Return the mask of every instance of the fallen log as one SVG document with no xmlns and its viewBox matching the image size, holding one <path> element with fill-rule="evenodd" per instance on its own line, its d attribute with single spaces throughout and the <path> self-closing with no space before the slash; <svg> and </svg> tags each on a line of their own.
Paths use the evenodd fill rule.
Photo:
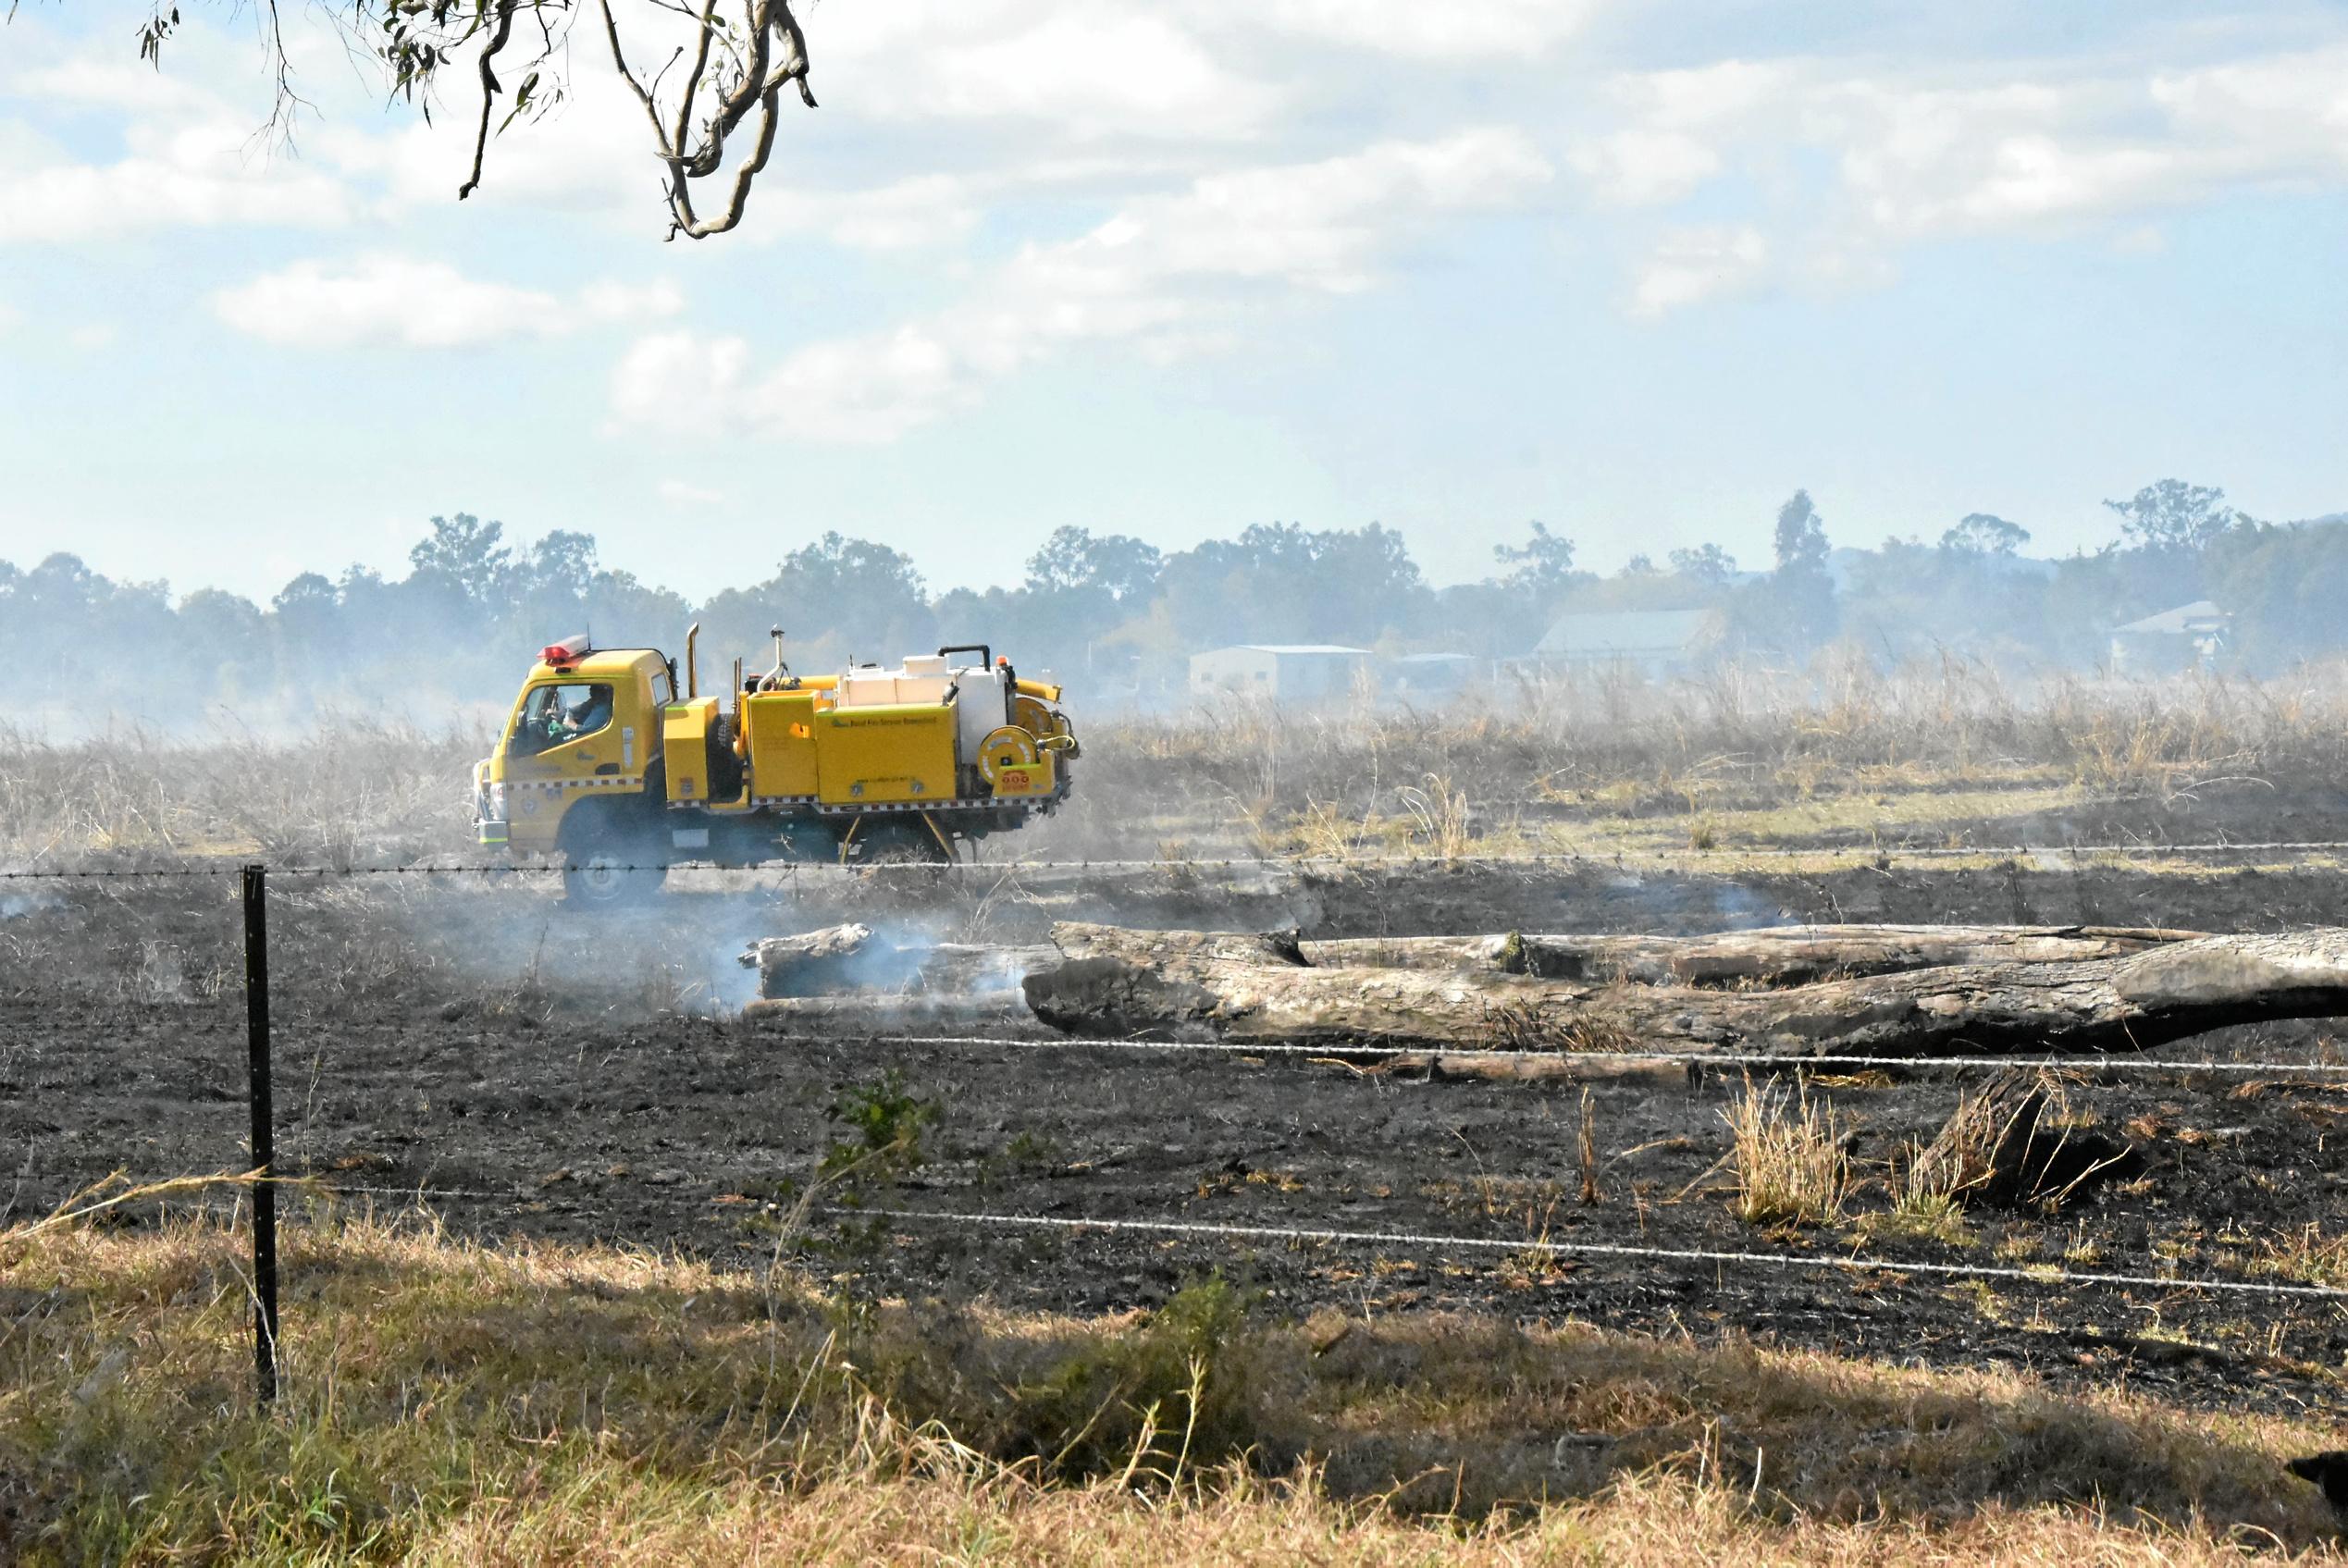
<svg viewBox="0 0 2348 1568">
<path fill-rule="evenodd" d="M 2082 926 L 2012 927 L 1828 924 L 1763 928 L 1692 937 L 1509 933 L 1496 935 L 1341 939 L 1300 943 L 1304 961 L 1315 966 L 1487 970 L 1559 980 L 1711 986 L 1808 984 L 1824 979 L 1892 973 L 1959 964 L 2064 961 L 2121 956 L 2206 934 L 2192 931 Z"/>
<path fill-rule="evenodd" d="M 758 969 L 762 997 L 803 995 L 854 986 L 860 982 L 850 974 L 850 961 L 867 951 L 872 936 L 870 927 L 858 923 L 846 923 L 810 932 L 758 939 L 737 957 L 742 966 Z"/>
<path fill-rule="evenodd" d="M 915 992 L 955 994 L 976 991 L 1003 991 L 1016 996 L 1019 982 L 1032 966 L 1057 961 L 1058 950 L 1047 945 L 998 946 L 982 945 L 938 944 L 920 952 L 909 984 Z"/>
<path fill-rule="evenodd" d="M 1844 924 L 1765 928 L 1696 937 L 1520 934 L 1298 940 L 1289 933 L 1122 932 L 1122 928 L 1094 927 L 1082 953 L 1159 953 L 1168 946 L 1322 968 L 1394 968 L 1525 974 L 1543 979 L 1708 986 L 1780 986 L 1966 963 L 2041 962 L 2119 956 L 2204 934 L 2156 929 L 2092 927 L 1897 926 Z M 1060 959 L 1056 946 L 877 943 L 870 927 L 850 923 L 802 934 L 764 938 L 749 944 L 738 961 L 760 970 L 761 996 L 780 998 L 869 991 L 958 991 L 1013 987 L 1030 969 Z"/>
<path fill-rule="evenodd" d="M 2329 927 L 2290 934 L 2163 940 L 2117 956 L 2043 961 L 1974 962 L 1814 982 L 1773 990 L 1564 981 L 1508 972 L 1313 967 L 1292 939 L 1241 933 L 1148 932 L 1066 921 L 1053 930 L 1062 961 L 1031 969 L 1022 990 L 1037 1019 L 1072 1034 L 1341 1046 L 1348 1043 L 1422 1045 L 1449 1050 L 1751 1051 L 1789 1056 L 2132 1052 L 2234 1023 L 2348 1014 L 2348 931 Z"/>
<path fill-rule="evenodd" d="M 1057 950 L 1046 946 L 1000 946 L 944 943 L 877 944 L 869 926 L 848 923 L 800 934 L 754 940 L 738 957 L 740 964 L 759 969 L 760 996 L 771 1000 L 858 993 L 1002 991 L 1014 988 L 1030 965 L 1057 958 Z"/>
</svg>

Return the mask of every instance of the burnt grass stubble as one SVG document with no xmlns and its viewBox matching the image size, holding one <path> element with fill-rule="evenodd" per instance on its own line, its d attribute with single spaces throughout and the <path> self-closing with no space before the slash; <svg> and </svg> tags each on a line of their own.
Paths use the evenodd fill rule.
<svg viewBox="0 0 2348 1568">
<path fill-rule="evenodd" d="M 288 1173 L 378 1192 L 337 1199 L 397 1209 L 414 1188 L 490 1194 L 426 1200 L 460 1233 L 623 1242 L 757 1266 L 776 1255 L 780 1218 L 842 1129 L 827 1111 L 890 1069 L 933 1111 L 921 1165 L 864 1197 L 900 1208 L 1465 1235 L 2154 1272 L 2165 1248 L 2185 1276 L 2227 1272 L 2220 1239 L 2336 1228 L 2348 1167 L 2336 1142 L 2348 1093 L 2318 1077 L 2123 1077 L 2073 1089 L 2106 1130 L 2129 1130 L 2145 1171 L 2045 1213 L 1973 1213 L 1966 1242 L 1829 1228 L 1760 1232 L 1730 1213 L 1721 1112 L 1742 1080 L 1600 1083 L 1593 1097 L 1602 1200 L 1579 1202 L 1580 1085 L 1407 1080 L 1302 1062 L 1085 1049 L 1039 1051 L 787 1039 L 710 1006 L 748 993 L 730 958 L 742 938 L 853 916 L 916 929 L 945 894 L 867 881 L 731 894 L 686 885 L 649 912 L 598 916 L 567 910 L 546 886 L 403 878 L 277 887 L 273 910 L 278 1153 Z M 2194 1405 L 2292 1410 L 2333 1403 L 2348 1325 L 2334 1304 L 2200 1292 L 1530 1255 L 1460 1249 L 1000 1231 L 945 1223 L 876 1226 L 869 1244 L 842 1246 L 828 1225 L 780 1240 L 785 1254 L 867 1297 L 992 1301 L 1005 1307 L 1094 1314 L 1158 1304 L 1191 1279 L 1220 1272 L 1274 1315 L 1443 1309 L 1769 1342 L 1931 1365 L 2012 1363 L 2066 1387 L 2122 1384 Z M 1928 865 L 1790 875 L 1470 867 L 1247 877 L 1149 872 L 1106 895 L 1083 886 L 998 888 L 978 914 L 991 941 L 1035 940 L 1056 918 L 1303 930 L 1308 937 L 1498 930 L 1698 932 L 1799 919 L 2143 923 L 2251 931 L 2341 920 L 2348 877 L 2335 870 L 1936 870 Z M 62 883 L 0 926 L 0 1198 L 21 1218 L 120 1168 L 140 1179 L 237 1167 L 243 1157 L 245 1042 L 234 878 L 122 884 Z M 1811 1084 L 1856 1125 L 1857 1213 L 1888 1208 L 1892 1164 L 1942 1124 L 1972 1078 L 1922 1072 L 1893 1082 Z M 2230 1031 L 2171 1047 L 2169 1056 L 2303 1058 L 2329 1044 L 2313 1023 Z M 655 984 L 628 965 L 693 948 Z"/>
</svg>

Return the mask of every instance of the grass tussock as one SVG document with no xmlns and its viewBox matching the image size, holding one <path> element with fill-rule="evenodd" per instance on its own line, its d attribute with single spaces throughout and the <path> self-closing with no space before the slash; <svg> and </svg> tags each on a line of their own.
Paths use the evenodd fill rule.
<svg viewBox="0 0 2348 1568">
<path fill-rule="evenodd" d="M 1825 1225 L 1839 1218 L 1852 1185 L 1845 1129 L 1839 1126 L 1832 1103 L 1812 1102 L 1806 1084 L 1794 1089 L 1756 1081 L 1747 1075 L 1743 1094 L 1721 1113 L 1733 1136 L 1730 1163 L 1736 1183 L 1736 1214 L 1748 1223 L 1759 1226 Z"/>
<path fill-rule="evenodd" d="M 2313 1222 L 2298 1227 L 2246 1233 L 2230 1232 L 2219 1236 L 2216 1256 L 2221 1265 L 2253 1278 L 2272 1278 L 2300 1284 L 2348 1287 L 2348 1234 Z"/>
<path fill-rule="evenodd" d="M 2012 1374 L 1932 1375 L 1830 1358 L 1442 1316 L 1292 1327 L 1255 1316 L 1231 1287 L 1208 1281 L 1151 1315 L 1082 1321 L 873 1303 L 851 1314 L 784 1270 L 733 1276 L 695 1262 L 597 1248 L 458 1243 L 418 1216 L 393 1222 L 318 1213 L 286 1235 L 284 1396 L 270 1414 L 253 1414 L 241 1238 L 199 1222 L 139 1232 L 68 1227 L 0 1235 L 0 1558 L 17 1562 L 407 1563 L 900 1559 L 1089 1562 L 2219 1562 L 2246 1540 L 2312 1549 L 2329 1533 L 2320 1500 L 2280 1464 L 2324 1437 L 2309 1424 L 2196 1415 L 2119 1396 L 2065 1401 Z"/>
</svg>

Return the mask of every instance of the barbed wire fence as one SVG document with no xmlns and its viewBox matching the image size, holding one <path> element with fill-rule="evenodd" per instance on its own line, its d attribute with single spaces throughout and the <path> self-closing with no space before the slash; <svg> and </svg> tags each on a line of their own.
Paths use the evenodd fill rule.
<svg viewBox="0 0 2348 1568">
<path fill-rule="evenodd" d="M 820 1211 L 915 1229 L 1057 1233 L 1076 1237 L 1143 1236 L 1197 1241 L 1364 1246 L 1432 1253 L 1489 1253 L 1695 1266 L 1826 1271 L 1914 1279 L 1978 1279 L 2050 1287 L 2195 1292 L 2319 1303 L 2348 1303 L 2348 1288 L 2322 1284 L 2026 1265 L 1949 1263 L 1868 1254 L 1706 1249 L 1533 1237 L 1505 1238 L 1395 1228 L 1374 1229 L 856 1204 Z M 249 1130 L 247 1169 L 234 1183 L 249 1187 L 255 1399 L 266 1406 L 278 1392 L 281 1336 L 277 1194 L 280 1185 L 338 1196 L 509 1203 L 529 1196 L 525 1189 L 341 1182 L 278 1171 L 267 913 L 269 880 L 391 876 L 539 877 L 579 867 L 488 865 L 273 868 L 257 863 L 4 870 L 0 882 L 120 882 L 156 879 L 239 879 L 242 938 Z M 2348 1077 L 2348 1062 L 2310 1059 L 2152 1059 L 2119 1056 L 1906 1056 L 1611 1050 L 1589 1054 L 1593 1064 L 1813 1072 L 1848 1069 L 1968 1073 L 2033 1070 L 2119 1076 Z M 1341 1062 L 1431 1056 L 1562 1060 L 1574 1054 L 1518 1047 L 1467 1050 L 1362 1041 L 1338 1046 L 1135 1039 L 854 1032 L 847 1038 L 871 1047 L 960 1049 Z M 1258 859 L 1032 861 L 961 867 L 965 870 L 1149 869 L 1230 866 L 1276 869 L 1330 861 Z M 2348 851 L 2348 843 L 2314 842 L 2151 846 L 2177 853 Z M 1463 858 L 1477 863 L 1551 865 L 1597 858 L 1579 856 Z M 938 873 L 948 866 L 885 863 L 851 871 Z M 2071 846 L 2070 854 L 2144 853 L 2147 846 Z M 1423 866 L 1448 863 L 1432 858 L 1394 858 L 1378 863 Z M 1981 857 L 2000 851 L 1967 848 L 1945 853 Z"/>
<path fill-rule="evenodd" d="M 1607 866 L 1649 863 L 1735 869 L 1740 860 L 1851 860 L 1868 864 L 1942 860 L 2154 862 L 2180 858 L 2267 855 L 2313 857 L 2348 856 L 2348 841 L 2210 841 L 2178 843 L 2127 841 L 2040 845 L 1981 845 L 1825 844 L 1811 846 L 1723 846 L 1709 849 L 1649 847 L 1507 854 L 1164 856 L 1154 858 L 1049 858 L 940 861 L 907 860 L 843 863 L 754 861 L 540 863 L 475 862 L 277 866 L 269 873 L 281 879 L 470 875 L 533 881 L 588 870 L 641 873 L 674 870 L 760 873 L 779 877 L 889 874 L 940 876 L 1041 871 L 1251 870 L 1264 870 Z M 241 864 L 209 861 L 189 865 L 0 869 L 0 882 L 229 878 L 242 875 Z"/>
</svg>

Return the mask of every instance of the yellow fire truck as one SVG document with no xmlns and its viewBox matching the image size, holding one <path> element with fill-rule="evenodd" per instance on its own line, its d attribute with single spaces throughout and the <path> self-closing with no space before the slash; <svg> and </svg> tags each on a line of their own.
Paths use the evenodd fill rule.
<svg viewBox="0 0 2348 1568">
<path fill-rule="evenodd" d="M 746 676 L 736 660 L 728 700 L 698 691 L 698 623 L 687 632 L 681 694 L 676 661 L 651 648 L 595 649 L 583 636 L 546 647 L 522 686 L 495 750 L 474 770 L 478 840 L 515 857 L 559 857 L 572 898 L 602 904 L 656 888 L 671 865 L 698 860 L 731 866 L 785 860 L 951 860 L 959 844 L 1020 826 L 1066 800 L 1078 747 L 1056 685 L 1022 679 L 985 645 L 952 646 L 889 666 L 856 663 L 835 674 L 799 676 L 788 670 L 777 628 L 772 669 Z"/>
</svg>

